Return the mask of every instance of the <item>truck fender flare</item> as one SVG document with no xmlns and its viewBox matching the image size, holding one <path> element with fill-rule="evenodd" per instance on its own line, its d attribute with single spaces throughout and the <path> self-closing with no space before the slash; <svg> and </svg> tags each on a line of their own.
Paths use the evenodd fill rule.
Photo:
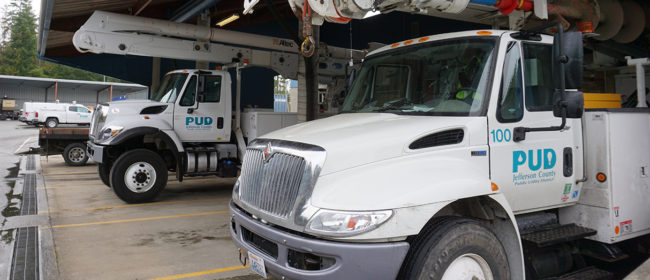
<svg viewBox="0 0 650 280">
<path fill-rule="evenodd" d="M 510 272 L 512 279 L 525 279 L 525 270 L 523 248 L 519 233 L 515 216 L 510 206 L 505 197 L 501 192 L 488 195 L 461 199 L 451 202 L 445 206 L 433 216 L 431 220 L 441 216 L 447 215 L 450 211 L 445 211 L 446 208 L 452 208 L 454 204 L 469 202 L 470 207 L 468 216 L 475 218 L 483 225 L 492 230 L 504 247 L 508 259 Z"/>
<path fill-rule="evenodd" d="M 121 133 L 112 141 L 111 140 L 111 145 L 117 145 L 122 143 L 132 138 L 147 135 L 154 135 L 161 138 L 167 145 L 171 150 L 177 162 L 184 160 L 181 154 L 183 151 L 182 145 L 180 144 L 180 140 L 174 135 L 170 135 L 166 132 L 157 128 L 151 127 L 136 127 L 127 130 Z"/>
</svg>

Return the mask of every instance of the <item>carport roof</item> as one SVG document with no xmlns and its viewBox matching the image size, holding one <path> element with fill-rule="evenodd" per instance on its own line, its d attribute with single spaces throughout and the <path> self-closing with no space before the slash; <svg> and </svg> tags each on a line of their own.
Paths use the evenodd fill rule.
<svg viewBox="0 0 650 280">
<path fill-rule="evenodd" d="M 72 44 L 73 35 L 95 10 L 135 15 L 145 17 L 161 19 L 169 19 L 179 15 L 186 14 L 193 15 L 191 8 L 201 4 L 202 0 L 87 0 L 83 1 L 73 0 L 43 0 L 40 9 L 39 35 L 38 42 L 38 53 L 40 57 L 73 57 L 83 55 L 75 50 Z M 210 10 L 209 16 L 214 20 L 219 20 L 243 10 L 243 2 L 239 0 L 205 0 L 218 8 Z M 269 21 L 273 19 L 272 15 L 265 9 L 260 9 L 253 14 L 244 17 L 226 27 L 230 29 Z M 292 19 L 293 15 L 286 0 L 272 0 L 273 4 L 280 12 L 281 17 Z M 189 17 L 188 23 L 195 22 L 195 17 Z"/>
<path fill-rule="evenodd" d="M 138 84 L 122 83 L 104 82 L 86 81 L 62 79 L 40 78 L 17 76 L 0 75 L 0 84 L 12 86 L 27 86 L 46 89 L 54 86 L 58 81 L 58 88 L 71 88 L 95 91 L 100 91 L 108 89 L 112 86 L 114 91 L 127 92 L 135 92 L 149 89 L 148 87 Z"/>
</svg>

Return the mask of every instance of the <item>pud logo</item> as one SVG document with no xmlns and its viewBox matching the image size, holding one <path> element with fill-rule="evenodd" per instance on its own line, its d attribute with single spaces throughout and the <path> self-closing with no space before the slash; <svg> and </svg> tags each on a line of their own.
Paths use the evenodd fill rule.
<svg viewBox="0 0 650 280">
<path fill-rule="evenodd" d="M 557 158 L 555 151 L 552 149 L 533 149 L 526 151 L 513 151 L 513 163 L 512 167 L 513 177 L 513 183 L 517 186 L 531 184 L 536 184 L 553 181 L 555 178 L 555 170 L 549 170 L 554 168 L 556 164 Z M 526 162 L 528 168 L 526 168 Z"/>
<path fill-rule="evenodd" d="M 211 125 L 213 122 L 213 118 L 211 117 L 186 117 L 185 124 L 186 122 L 186 128 L 192 130 L 207 130 L 211 129 Z"/>
<path fill-rule="evenodd" d="M 556 162 L 556 155 L 553 149 L 539 149 L 535 150 L 528 150 L 528 154 L 523 151 L 513 151 L 513 173 L 518 172 L 519 166 L 524 164 L 528 161 L 528 166 L 531 171 L 536 171 L 540 169 L 543 164 L 543 169 L 551 169 L 555 166 Z M 536 151 L 536 157 L 534 156 Z"/>
</svg>

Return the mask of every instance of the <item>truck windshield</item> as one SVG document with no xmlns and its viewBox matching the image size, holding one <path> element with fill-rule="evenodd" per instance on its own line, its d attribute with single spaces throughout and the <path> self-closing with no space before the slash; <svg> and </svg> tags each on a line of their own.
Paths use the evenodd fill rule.
<svg viewBox="0 0 650 280">
<path fill-rule="evenodd" d="M 162 81 L 159 87 L 152 96 L 151 100 L 166 103 L 174 103 L 182 88 L 185 82 L 188 75 L 187 73 L 173 73 L 165 76 Z"/>
<path fill-rule="evenodd" d="M 390 52 L 369 57 L 363 64 L 344 102 L 342 112 L 386 112 L 400 114 L 467 116 L 482 114 L 491 78 L 494 49 L 497 38 L 469 38 L 421 44 Z"/>
</svg>

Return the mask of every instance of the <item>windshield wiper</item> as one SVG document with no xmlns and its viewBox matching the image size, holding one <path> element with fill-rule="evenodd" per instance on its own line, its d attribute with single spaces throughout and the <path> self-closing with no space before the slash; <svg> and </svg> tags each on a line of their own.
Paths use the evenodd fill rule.
<svg viewBox="0 0 650 280">
<path fill-rule="evenodd" d="M 388 106 L 372 110 L 372 112 L 383 112 L 391 110 L 403 111 L 404 110 L 400 107 L 402 106 L 394 106 L 390 105 L 392 106 Z"/>
</svg>

